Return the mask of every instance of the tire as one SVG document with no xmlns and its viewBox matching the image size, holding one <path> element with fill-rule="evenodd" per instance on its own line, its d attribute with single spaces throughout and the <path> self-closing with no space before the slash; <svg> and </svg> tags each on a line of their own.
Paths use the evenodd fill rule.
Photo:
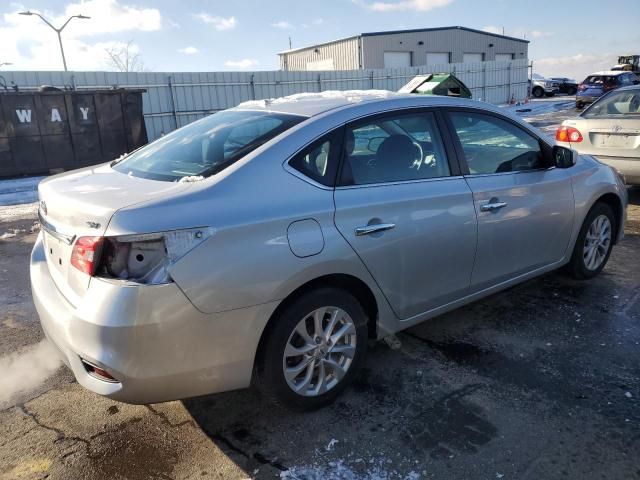
<svg viewBox="0 0 640 480">
<path fill-rule="evenodd" d="M 576 108 L 580 110 L 584 108 L 584 103 L 580 102 L 576 102 L 575 107 L 576 105 Z"/>
<path fill-rule="evenodd" d="M 586 216 L 576 241 L 571 259 L 567 267 L 568 272 L 576 279 L 590 279 L 599 274 L 605 266 L 611 253 L 617 227 L 617 220 L 610 206 L 600 202 L 595 204 Z M 605 233 L 608 229 L 608 240 L 605 243 L 602 239 L 607 237 Z M 595 251 L 592 255 L 588 254 L 591 250 Z M 590 243 L 593 247 L 588 251 Z"/>
<path fill-rule="evenodd" d="M 264 396 L 272 402 L 293 410 L 304 411 L 314 410 L 328 405 L 347 387 L 365 357 L 368 337 L 367 316 L 364 309 L 354 296 L 343 290 L 329 287 L 322 287 L 304 294 L 283 309 L 272 321 L 273 325 L 265 334 L 256 365 L 255 384 Z M 316 337 L 315 322 L 315 312 L 321 320 L 324 332 Z M 298 373 L 291 374 L 288 380 L 285 374 L 285 367 L 293 372 L 302 366 Z M 342 328 L 347 333 L 339 339 L 335 337 Z M 327 331 L 335 313 L 335 319 L 331 333 Z M 284 355 L 287 350 L 291 353 L 306 352 L 300 355 Z M 303 328 L 307 331 L 307 340 L 300 333 Z M 324 375 L 324 382 L 319 381 L 322 371 Z M 338 341 L 332 344 L 331 337 Z M 336 363 L 343 368 L 335 368 Z M 341 351 L 336 353 L 339 346 Z"/>
<path fill-rule="evenodd" d="M 540 98 L 545 95 L 543 94 L 545 93 L 543 88 L 538 86 L 535 86 L 532 91 L 532 95 L 536 98 Z"/>
<path fill-rule="evenodd" d="M 572 96 L 576 94 L 577 93 L 577 89 L 573 87 L 570 87 L 567 91 L 567 95 Z"/>
</svg>

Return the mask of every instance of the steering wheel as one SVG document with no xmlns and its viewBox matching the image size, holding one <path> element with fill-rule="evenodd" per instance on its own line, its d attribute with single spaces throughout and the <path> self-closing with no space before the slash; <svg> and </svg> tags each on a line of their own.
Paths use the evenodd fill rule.
<svg viewBox="0 0 640 480">
<path fill-rule="evenodd" d="M 423 163 L 424 155 L 422 147 L 417 141 L 412 141 L 413 145 L 417 148 L 418 152 L 418 156 L 414 161 L 410 168 L 414 168 L 418 171 Z"/>
</svg>

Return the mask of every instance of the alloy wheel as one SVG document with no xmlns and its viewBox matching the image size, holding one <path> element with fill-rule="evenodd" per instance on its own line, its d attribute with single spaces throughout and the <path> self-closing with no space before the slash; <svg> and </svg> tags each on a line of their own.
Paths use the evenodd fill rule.
<svg viewBox="0 0 640 480">
<path fill-rule="evenodd" d="M 593 271 L 598 269 L 602 264 L 606 257 L 610 247 L 612 230 L 609 218 L 605 215 L 599 215 L 594 219 L 589 228 L 586 235 L 583 250 L 583 258 L 585 267 L 589 270 Z"/>
<path fill-rule="evenodd" d="M 283 373 L 289 387 L 298 394 L 304 396 L 318 396 L 330 390 L 340 383 L 351 366 L 356 352 L 356 330 L 354 322 L 350 315 L 344 310 L 337 307 L 325 306 L 313 311 L 300 320 L 289 337 L 283 355 Z"/>
</svg>

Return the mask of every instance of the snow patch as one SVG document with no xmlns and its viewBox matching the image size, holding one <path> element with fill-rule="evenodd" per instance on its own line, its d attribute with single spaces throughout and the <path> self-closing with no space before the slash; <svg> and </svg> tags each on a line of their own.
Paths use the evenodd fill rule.
<svg viewBox="0 0 640 480">
<path fill-rule="evenodd" d="M 278 98 L 272 98 L 260 100 L 253 100 L 240 103 L 238 107 L 253 107 L 266 108 L 273 105 L 295 102 L 304 101 L 342 99 L 349 103 L 356 103 L 366 100 L 388 98 L 399 95 L 397 93 L 385 90 L 353 90 L 339 91 L 332 90 L 320 92 L 310 92 L 300 93 Z"/>
<path fill-rule="evenodd" d="M 381 458 L 373 459 L 369 460 L 366 470 L 363 470 L 362 459 L 355 460 L 359 467 L 355 469 L 348 465 L 342 458 L 334 461 L 329 461 L 324 464 L 318 464 L 299 466 L 294 466 L 285 471 L 280 473 L 281 480 L 323 480 L 327 479 L 340 480 L 389 480 L 393 479 L 408 480 L 418 480 L 426 475 L 425 471 L 420 474 L 414 471 L 404 474 L 394 469 L 389 469 L 388 466 L 392 461 L 388 459 Z"/>
<path fill-rule="evenodd" d="M 184 176 L 186 177 L 182 177 L 179 181 L 179 183 L 192 183 L 201 181 L 205 179 L 205 177 L 203 176 Z"/>
<path fill-rule="evenodd" d="M 0 206 L 0 222 L 6 222 L 21 219 L 36 218 L 38 209 L 38 202 L 34 202 L 32 203 L 24 204 L 20 205 L 4 206 Z"/>
</svg>

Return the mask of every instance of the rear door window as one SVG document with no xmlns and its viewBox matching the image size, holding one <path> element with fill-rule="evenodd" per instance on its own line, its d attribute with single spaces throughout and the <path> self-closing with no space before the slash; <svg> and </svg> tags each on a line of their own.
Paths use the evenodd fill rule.
<svg viewBox="0 0 640 480">
<path fill-rule="evenodd" d="M 430 112 L 396 113 L 358 122 L 347 126 L 345 134 L 345 150 L 340 185 L 360 185 L 417 180 L 449 176 L 450 170 L 446 153 L 437 126 L 434 114 Z"/>
</svg>

